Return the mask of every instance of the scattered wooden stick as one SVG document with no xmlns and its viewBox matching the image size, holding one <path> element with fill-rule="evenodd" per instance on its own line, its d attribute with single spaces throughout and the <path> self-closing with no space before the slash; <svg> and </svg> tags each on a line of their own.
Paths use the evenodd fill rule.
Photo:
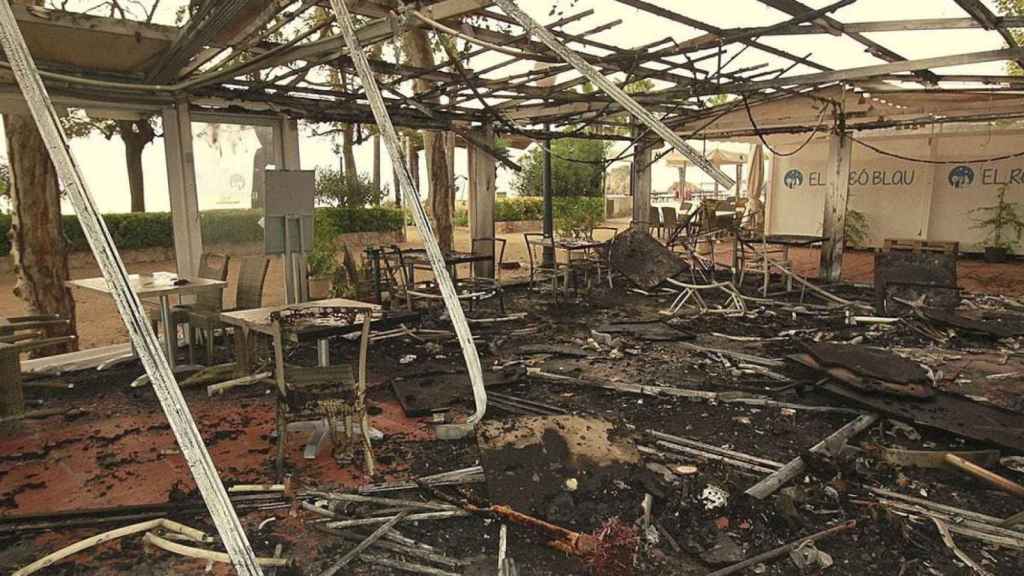
<svg viewBox="0 0 1024 576">
<path fill-rule="evenodd" d="M 358 490 L 360 494 L 371 494 L 407 490 L 418 489 L 421 482 L 429 486 L 435 486 L 454 485 L 470 483 L 479 483 L 485 481 L 482 466 L 470 467 L 418 478 L 413 481 L 396 482 L 375 484 L 360 486 Z"/>
<path fill-rule="evenodd" d="M 231 486 L 226 490 L 230 493 L 275 492 L 283 492 L 287 489 L 285 484 L 238 484 Z"/>
<path fill-rule="evenodd" d="M 1019 497 L 1024 497 L 1024 486 L 988 470 L 976 464 L 954 454 L 949 453 L 945 455 L 945 461 L 956 468 L 990 484 L 1003 491 Z"/>
<path fill-rule="evenodd" d="M 151 532 L 147 532 L 143 539 L 144 542 L 169 552 L 192 558 L 222 563 L 231 563 L 231 559 L 228 554 L 184 545 L 163 538 Z M 257 558 L 257 563 L 263 567 L 282 567 L 291 565 L 291 560 L 284 558 Z"/>
<path fill-rule="evenodd" d="M 395 525 L 411 514 L 407 511 L 398 514 L 384 524 L 379 527 L 365 539 L 322 573 L 321 576 L 333 576 L 367 548 L 378 540 L 389 530 Z"/>
<path fill-rule="evenodd" d="M 403 571 L 431 576 L 460 576 L 460 574 L 435 568 L 397 560 L 383 556 L 372 554 L 364 553 L 359 556 L 364 561 L 386 567 L 394 568 Z"/>
<path fill-rule="evenodd" d="M 180 534 L 194 541 L 206 543 L 212 542 L 212 538 L 200 531 L 164 518 L 160 518 L 126 526 L 95 535 L 60 549 L 14 572 L 11 576 L 27 576 L 56 563 L 79 552 L 100 544 L 153 529 L 160 528 Z"/>
<path fill-rule="evenodd" d="M 783 467 L 782 463 L 771 460 L 749 455 L 744 453 L 726 449 L 690 439 L 661 432 L 654 430 L 647 430 L 647 433 L 658 439 L 677 445 L 681 445 L 700 450 L 706 453 L 710 452 L 715 454 L 732 458 L 772 469 L 777 469 Z"/>
<path fill-rule="evenodd" d="M 303 494 L 323 497 L 328 500 L 332 500 L 381 505 L 386 506 L 410 508 L 417 508 L 426 510 L 441 511 L 446 511 L 454 509 L 452 505 L 435 502 L 425 502 L 395 498 L 390 498 L 374 497 L 355 494 L 310 492 Z"/>
<path fill-rule="evenodd" d="M 806 469 L 806 463 L 798 456 L 773 473 L 747 490 L 746 494 L 759 500 L 766 498 L 775 492 L 783 485 L 795 478 Z M 871 414 L 858 417 L 857 419 L 841 428 L 834 433 L 811 448 L 810 452 L 816 454 L 832 454 L 850 439 L 871 426 L 878 421 L 879 415 Z"/>
<path fill-rule="evenodd" d="M 837 533 L 851 529 L 857 525 L 855 519 L 846 522 L 784 545 L 725 568 L 710 573 L 705 576 L 727 576 L 742 571 L 751 566 L 783 556 L 796 549 L 808 543 L 812 543 Z"/>
<path fill-rule="evenodd" d="M 390 516 L 334 521 L 326 523 L 326 527 L 338 529 L 350 528 L 364 526 L 371 526 L 379 524 L 386 523 L 395 517 L 395 515 Z M 453 509 L 446 511 L 421 513 L 419 514 L 411 514 L 404 517 L 401 521 L 417 521 L 438 520 L 469 516 L 469 513 L 463 510 Z"/>
<path fill-rule="evenodd" d="M 1001 527 L 1006 528 L 1011 528 L 1020 523 L 1024 523 L 1024 512 L 1020 512 L 1009 517 L 997 524 Z"/>
<path fill-rule="evenodd" d="M 991 574 L 967 555 L 958 547 L 953 539 L 948 526 L 942 521 L 936 518 L 932 518 L 933 523 L 935 524 L 945 545 L 953 552 L 955 556 L 981 576 L 991 576 Z"/>
<path fill-rule="evenodd" d="M 188 378 L 180 382 L 179 386 L 183 387 L 205 385 L 216 383 L 224 380 L 224 379 L 233 375 L 236 369 L 236 363 L 232 362 L 207 367 L 192 375 Z"/>
<path fill-rule="evenodd" d="M 208 396 L 212 397 L 215 394 L 220 394 L 237 387 L 255 384 L 272 377 L 272 372 L 266 371 L 251 375 L 237 378 L 214 384 L 208 385 L 207 390 Z"/>
<path fill-rule="evenodd" d="M 17 415 L 5 416 L 0 419 L 0 424 L 27 419 L 39 419 L 62 415 L 65 416 L 78 416 L 86 413 L 87 411 L 83 409 L 75 408 L 68 409 L 62 408 L 51 408 L 25 412 Z"/>
</svg>

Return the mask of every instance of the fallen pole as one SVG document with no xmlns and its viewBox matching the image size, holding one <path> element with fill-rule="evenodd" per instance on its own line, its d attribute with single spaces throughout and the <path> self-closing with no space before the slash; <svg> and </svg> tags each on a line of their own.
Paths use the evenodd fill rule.
<svg viewBox="0 0 1024 576">
<path fill-rule="evenodd" d="M 798 456 L 773 473 L 763 479 L 745 492 L 749 496 L 761 500 L 771 495 L 782 486 L 795 478 L 806 469 L 806 464 L 802 458 Z M 834 433 L 811 448 L 809 452 L 816 454 L 833 454 L 833 449 L 842 446 L 848 440 L 871 426 L 878 421 L 879 416 L 874 414 L 861 416 L 838 430 Z"/>
<path fill-rule="evenodd" d="M 808 543 L 815 542 L 824 538 L 855 527 L 857 521 L 851 520 L 842 524 L 827 529 L 753 557 L 728 567 L 710 573 L 705 576 L 727 576 L 742 571 L 751 566 L 777 558 Z"/>
<path fill-rule="evenodd" d="M 263 575 L 254 553 L 169 365 L 137 295 L 131 287 L 128 273 L 75 160 L 50 98 L 19 28 L 9 2 L 0 2 L 0 43 L 66 193 L 78 216 L 82 228 L 111 293 L 178 443 L 237 573 L 243 576 Z"/>
<path fill-rule="evenodd" d="M 379 527 L 359 544 L 321 574 L 321 576 L 333 576 L 356 557 L 382 537 L 399 522 L 409 515 L 408 510 L 395 516 L 387 522 Z"/>
<path fill-rule="evenodd" d="M 379 131 L 394 166 L 405 201 L 412 213 L 414 222 L 420 234 L 433 272 L 461 348 L 474 395 L 475 411 L 464 424 L 437 425 L 436 429 L 440 438 L 460 438 L 468 435 L 483 418 L 486 411 L 487 397 L 478 353 L 458 295 L 455 290 L 449 272 L 406 162 L 399 140 L 372 70 L 352 24 L 350 11 L 345 1 L 331 0 L 331 4 L 356 70 L 360 78 Z"/>
</svg>

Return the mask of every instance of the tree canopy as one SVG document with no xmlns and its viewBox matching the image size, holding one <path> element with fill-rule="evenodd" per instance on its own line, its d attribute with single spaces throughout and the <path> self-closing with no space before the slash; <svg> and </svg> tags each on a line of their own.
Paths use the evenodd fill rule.
<svg viewBox="0 0 1024 576">
<path fill-rule="evenodd" d="M 609 146 L 606 141 L 565 138 L 551 142 L 552 160 L 552 192 L 555 197 L 574 196 L 601 196 L 604 171 L 604 163 Z M 529 151 L 521 163 L 523 170 L 517 175 L 514 185 L 515 190 L 522 196 L 539 196 L 543 194 L 543 148 L 538 146 Z"/>
</svg>

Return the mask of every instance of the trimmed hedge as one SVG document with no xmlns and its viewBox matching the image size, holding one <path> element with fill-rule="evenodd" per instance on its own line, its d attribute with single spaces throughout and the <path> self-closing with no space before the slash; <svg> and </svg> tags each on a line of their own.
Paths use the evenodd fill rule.
<svg viewBox="0 0 1024 576">
<path fill-rule="evenodd" d="M 124 213 L 103 215 L 116 246 L 121 249 L 173 248 L 173 228 L 170 213 L 163 212 L 147 213 Z M 258 225 L 263 210 L 212 210 L 201 212 L 200 217 L 204 243 L 211 244 L 245 243 L 262 241 L 263 229 Z M 389 208 L 317 208 L 316 213 L 316 226 L 326 226 L 336 234 L 360 232 L 395 231 L 402 228 L 402 211 Z M 70 252 L 90 250 L 76 215 L 63 215 L 63 228 Z M 0 214 L 0 256 L 9 255 L 11 247 L 8 235 L 11 225 L 11 215 Z"/>
<path fill-rule="evenodd" d="M 495 206 L 495 222 L 534 221 L 543 220 L 543 198 L 535 197 L 513 197 L 498 199 Z M 553 206 L 555 218 L 559 219 L 561 215 L 582 210 L 591 215 L 595 221 L 603 221 L 605 208 L 603 197 L 554 197 Z M 455 224 L 462 226 L 468 225 L 468 213 L 466 208 L 459 208 L 454 216 Z"/>
</svg>

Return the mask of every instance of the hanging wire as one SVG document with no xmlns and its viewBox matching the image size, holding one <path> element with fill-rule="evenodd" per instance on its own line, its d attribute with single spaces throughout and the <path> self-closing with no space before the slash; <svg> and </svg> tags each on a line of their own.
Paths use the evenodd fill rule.
<svg viewBox="0 0 1024 576">
<path fill-rule="evenodd" d="M 789 152 L 783 153 L 776 150 L 770 145 L 754 119 L 747 95 L 741 95 L 748 118 L 757 136 L 766 149 L 777 157 L 788 157 L 796 155 L 804 149 L 817 135 L 820 130 L 821 122 L 829 108 L 823 106 L 821 112 L 813 130 L 806 140 L 795 149 Z"/>
<path fill-rule="evenodd" d="M 912 157 L 884 150 L 878 147 L 851 136 L 850 139 L 862 146 L 879 154 L 901 160 L 918 163 L 936 165 L 959 164 L 987 163 L 1016 158 L 1024 157 L 1024 151 L 986 158 L 973 159 L 940 160 Z"/>
</svg>

